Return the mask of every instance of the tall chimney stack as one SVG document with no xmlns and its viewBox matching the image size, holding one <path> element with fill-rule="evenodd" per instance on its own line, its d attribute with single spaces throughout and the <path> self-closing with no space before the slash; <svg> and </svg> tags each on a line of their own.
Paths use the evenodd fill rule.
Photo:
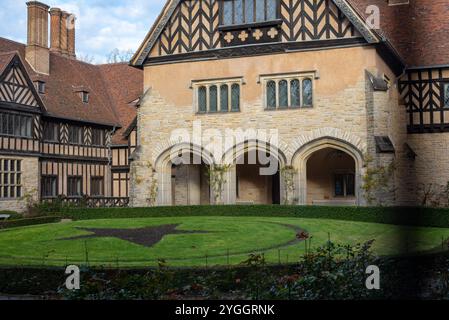
<svg viewBox="0 0 449 320">
<path fill-rule="evenodd" d="M 70 14 L 62 10 L 61 17 L 61 24 L 60 28 L 61 32 L 61 53 L 66 56 L 68 56 L 68 32 L 67 23 L 69 15 Z"/>
<path fill-rule="evenodd" d="M 75 49 L 75 16 L 64 11 L 58 8 L 50 8 L 51 23 L 51 27 L 50 31 L 51 35 L 51 51 L 59 54 L 73 58 L 76 58 Z"/>
<path fill-rule="evenodd" d="M 70 14 L 68 18 L 67 24 L 68 32 L 67 47 L 69 56 L 72 58 L 76 58 L 75 47 L 75 41 L 76 37 L 75 30 L 75 23 L 76 19 L 74 14 Z"/>
<path fill-rule="evenodd" d="M 50 41 L 51 45 L 50 47 L 50 51 L 57 53 L 61 53 L 61 23 L 62 13 L 61 9 L 57 8 L 51 8 L 50 11 L 50 20 L 51 18 L 50 27 L 50 36 L 51 40 Z"/>
<path fill-rule="evenodd" d="M 28 11 L 27 42 L 25 58 L 36 72 L 45 74 L 49 74 L 50 70 L 50 61 L 48 43 L 48 14 L 49 6 L 46 5 L 37 1 L 30 1 L 26 3 Z"/>
</svg>

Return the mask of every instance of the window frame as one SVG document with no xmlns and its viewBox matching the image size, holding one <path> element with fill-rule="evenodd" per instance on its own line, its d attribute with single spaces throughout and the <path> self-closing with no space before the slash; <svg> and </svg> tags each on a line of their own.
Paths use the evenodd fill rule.
<svg viewBox="0 0 449 320">
<path fill-rule="evenodd" d="M 103 129 L 96 128 L 92 128 L 91 130 L 92 138 L 91 145 L 97 147 L 104 147 L 106 139 L 104 138 L 106 137 L 105 132 Z M 97 137 L 98 137 L 97 135 L 98 133 L 101 141 L 100 142 L 96 141 Z"/>
<path fill-rule="evenodd" d="M 46 92 L 46 82 L 44 81 L 37 80 L 36 83 L 36 91 L 40 94 L 45 94 Z"/>
<path fill-rule="evenodd" d="M 88 104 L 90 99 L 90 96 L 88 91 L 81 91 L 81 97 L 82 101 L 84 104 Z"/>
<path fill-rule="evenodd" d="M 242 0 L 242 7 L 243 11 L 242 16 L 242 22 L 236 23 L 235 2 L 238 0 L 220 0 L 219 5 L 219 28 L 225 27 L 245 26 L 264 25 L 273 23 L 273 24 L 277 23 L 280 19 L 281 15 L 280 14 L 281 8 L 280 0 L 264 0 L 264 19 L 261 21 L 257 21 L 257 6 L 256 4 L 258 0 Z M 232 24 L 225 24 L 224 14 L 225 12 L 225 2 L 232 2 Z M 252 21 L 247 21 L 246 10 L 246 1 L 253 1 L 253 17 Z M 268 1 L 275 1 L 275 15 L 274 19 L 268 19 L 268 10 L 267 12 L 268 5 Z"/>
<path fill-rule="evenodd" d="M 83 177 L 78 175 L 70 175 L 68 176 L 67 177 L 67 195 L 68 197 L 77 198 L 81 198 L 83 195 Z M 70 180 L 72 180 L 79 181 L 80 193 L 78 194 L 72 194 L 70 188 L 71 190 L 72 185 Z"/>
<path fill-rule="evenodd" d="M 20 113 L 13 112 L 9 112 L 1 111 L 0 114 L 0 136 L 4 136 L 8 137 L 28 139 L 33 139 L 34 123 L 33 116 Z M 6 131 L 8 132 L 4 132 L 4 124 L 6 125 Z M 23 129 L 25 129 L 25 134 L 23 134 Z M 16 125 L 18 120 L 19 126 Z M 6 124 L 4 122 L 4 119 L 6 119 Z M 20 132 L 16 132 L 17 129 Z M 21 125 L 24 124 L 24 127 Z"/>
<path fill-rule="evenodd" d="M 21 159 L 7 158 L 0 158 L 0 200 L 4 201 L 13 200 L 19 199 L 23 197 L 23 163 Z M 8 161 L 7 170 L 5 170 L 5 161 Z M 12 169 L 11 163 L 14 163 L 14 170 L 10 170 Z M 14 176 L 14 183 L 11 183 L 12 180 L 11 177 Z M 13 192 L 10 191 L 13 190 Z"/>
<path fill-rule="evenodd" d="M 90 196 L 93 197 L 104 197 L 105 195 L 105 181 L 104 176 L 91 176 L 90 181 Z M 98 192 L 94 192 L 95 187 L 99 187 L 99 191 Z M 93 183 L 95 182 L 99 182 L 99 184 L 98 186 Z"/>
<path fill-rule="evenodd" d="M 84 145 L 84 128 L 83 126 L 75 125 L 69 125 L 68 128 L 68 143 L 71 145 Z M 71 130 L 75 129 L 75 128 L 79 130 L 79 141 L 77 142 L 71 140 L 72 137 Z"/>
<path fill-rule="evenodd" d="M 258 83 L 262 85 L 262 97 L 264 110 L 268 111 L 283 110 L 308 109 L 314 108 L 315 104 L 315 89 L 316 85 L 315 81 L 320 78 L 317 75 L 317 71 L 312 71 L 308 72 L 303 72 L 279 74 L 267 75 L 260 75 Z M 306 79 L 311 81 L 312 99 L 311 105 L 304 105 L 303 83 Z M 299 81 L 299 105 L 292 105 L 292 83 L 295 79 Z M 267 85 L 271 82 L 275 82 L 275 92 L 276 106 L 272 107 L 268 102 L 268 90 Z M 287 81 L 287 107 L 281 105 L 281 100 L 283 99 L 280 94 L 280 82 Z"/>
<path fill-rule="evenodd" d="M 449 109 L 449 82 L 442 82 L 441 85 L 442 95 L 441 93 L 442 101 L 442 107 L 445 109 Z M 447 99 L 447 103 L 446 101 Z"/>
<path fill-rule="evenodd" d="M 41 198 L 45 199 L 49 199 L 54 198 L 58 196 L 59 184 L 59 180 L 57 175 L 42 175 L 41 178 Z M 52 192 L 53 190 L 53 186 L 52 182 L 53 180 L 55 184 L 54 187 L 55 187 L 54 194 L 46 194 L 45 190 L 46 191 L 47 191 L 44 185 L 46 185 L 46 180 L 50 180 L 50 184 L 49 185 Z"/>
<path fill-rule="evenodd" d="M 333 187 L 334 195 L 335 198 L 348 198 L 355 197 L 356 195 L 356 186 L 355 188 L 356 183 L 355 178 L 355 174 L 352 172 L 337 172 L 335 173 L 334 174 L 334 183 Z M 336 186 L 337 182 L 341 177 L 342 185 L 343 190 L 342 188 L 343 193 L 342 195 L 338 195 Z M 353 192 L 350 195 L 348 192 L 348 182 L 350 176 L 352 181 Z"/>
<path fill-rule="evenodd" d="M 238 77 L 236 78 L 217 79 L 205 80 L 194 80 L 191 84 L 191 88 L 194 92 L 193 96 L 193 100 L 194 112 L 197 114 L 221 114 L 241 112 L 242 104 L 242 87 L 245 83 L 243 77 Z M 218 88 L 216 94 L 217 102 L 216 110 L 210 110 L 210 88 L 214 87 Z M 238 109 L 235 109 L 233 104 L 232 95 L 233 90 L 232 89 L 234 85 L 238 85 L 240 90 L 239 91 Z M 199 91 L 201 88 L 205 88 L 206 94 L 206 106 L 205 110 L 200 110 Z M 222 87 L 227 85 L 227 110 L 222 109 L 222 95 Z"/>
<path fill-rule="evenodd" d="M 42 138 L 44 142 L 57 143 L 61 142 L 60 141 L 60 124 L 56 122 L 45 122 L 44 124 L 44 128 Z M 47 136 L 49 126 L 51 126 L 53 130 L 52 129 L 53 137 L 49 139 Z"/>
</svg>

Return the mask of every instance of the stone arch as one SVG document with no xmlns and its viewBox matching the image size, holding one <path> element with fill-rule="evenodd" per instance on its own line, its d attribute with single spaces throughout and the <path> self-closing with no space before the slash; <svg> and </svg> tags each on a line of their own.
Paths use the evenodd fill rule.
<svg viewBox="0 0 449 320">
<path fill-rule="evenodd" d="M 338 138 L 326 136 L 325 137 L 317 138 L 306 142 L 301 145 L 294 154 L 292 158 L 292 164 L 297 169 L 298 175 L 296 180 L 297 186 L 297 195 L 299 204 L 303 205 L 307 203 L 307 163 L 311 156 L 315 154 L 318 151 L 328 148 L 341 151 L 347 154 L 354 160 L 355 166 L 355 189 L 356 205 L 363 205 L 362 185 L 363 159 L 363 154 L 362 150 L 351 142 Z"/>
<path fill-rule="evenodd" d="M 291 144 L 291 148 L 289 148 L 293 151 L 289 154 L 292 160 L 295 155 L 297 155 L 298 151 L 308 144 L 316 140 L 327 138 L 342 142 L 351 145 L 356 149 L 362 152 L 366 149 L 366 145 L 361 138 L 349 132 L 345 131 L 341 129 L 329 127 L 317 129 L 297 137 L 293 140 Z"/>
<path fill-rule="evenodd" d="M 288 159 L 285 152 L 284 153 L 285 148 L 281 148 L 273 145 L 268 142 L 260 140 L 254 139 L 249 140 L 245 140 L 245 141 L 233 146 L 224 152 L 222 159 L 223 164 L 232 164 L 240 157 L 250 150 L 257 150 L 261 151 L 270 152 L 270 154 L 273 150 L 276 156 L 281 165 L 288 165 Z"/>
<path fill-rule="evenodd" d="M 195 144 L 189 143 L 179 143 L 170 145 L 157 156 L 155 157 L 154 164 L 158 180 L 158 205 L 172 205 L 172 168 L 171 155 L 174 148 L 178 149 L 184 153 L 188 153 L 196 156 L 209 166 L 214 164 L 213 156 L 203 148 Z"/>
<path fill-rule="evenodd" d="M 224 202 L 227 204 L 235 204 L 237 201 L 236 183 L 237 169 L 236 161 L 250 151 L 260 151 L 270 153 L 278 162 L 278 166 L 276 169 L 280 170 L 284 166 L 288 164 L 288 159 L 284 151 L 285 150 L 273 145 L 268 142 L 256 139 L 249 139 L 231 147 L 223 154 L 222 163 L 232 165 L 230 170 L 227 175 L 226 180 L 227 182 L 224 191 Z M 283 184 L 282 179 L 279 178 L 279 188 L 279 193 L 280 201 L 282 204 L 284 187 Z"/>
</svg>

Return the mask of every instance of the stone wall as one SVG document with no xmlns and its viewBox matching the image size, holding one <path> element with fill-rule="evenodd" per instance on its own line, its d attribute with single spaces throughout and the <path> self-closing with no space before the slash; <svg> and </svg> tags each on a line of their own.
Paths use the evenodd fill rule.
<svg viewBox="0 0 449 320">
<path fill-rule="evenodd" d="M 21 213 L 26 212 L 27 204 L 26 197 L 30 197 L 34 201 L 38 201 L 39 189 L 39 170 L 38 172 L 39 165 L 37 157 L 24 157 L 14 156 L 10 157 L 1 155 L 0 158 L 3 159 L 8 159 L 21 160 L 21 171 L 22 197 L 17 199 L 0 199 L 0 210 L 6 210 L 15 211 Z"/>
<path fill-rule="evenodd" d="M 140 146 L 137 156 L 137 161 L 132 164 L 136 171 L 131 177 L 133 185 L 135 180 L 143 178 L 142 186 L 149 183 L 144 161 L 151 161 L 158 171 L 159 195 L 159 204 L 171 204 L 164 196 L 171 192 L 171 182 L 164 167 L 158 167 L 162 153 L 178 142 L 171 139 L 174 129 L 184 129 L 191 133 L 195 122 L 200 120 L 204 147 L 209 142 L 207 137 L 224 133 L 226 129 L 276 129 L 279 137 L 278 147 L 285 161 L 284 165 L 292 164 L 295 157 L 309 143 L 322 139 L 329 139 L 347 145 L 360 159 L 369 151 L 376 158 L 373 143 L 373 133 L 385 132 L 388 136 L 390 128 L 388 121 L 396 119 L 392 114 L 398 106 L 396 88 L 392 87 L 388 92 L 369 92 L 365 70 L 369 70 L 375 74 L 388 73 L 393 80 L 394 76 L 379 58 L 374 48 L 368 47 L 355 47 L 307 52 L 299 52 L 267 56 L 263 56 L 149 66 L 145 67 L 145 86 L 148 91 L 141 104 L 138 115 L 138 139 Z M 258 81 L 261 75 L 279 74 L 306 71 L 315 71 L 314 88 L 314 108 L 269 111 L 265 110 L 262 84 Z M 242 76 L 243 82 L 241 89 L 241 110 L 237 113 L 197 114 L 194 104 L 194 92 L 191 86 L 192 81 L 202 79 L 218 79 Z M 131 201 L 134 206 L 145 205 L 140 186 L 132 186 L 131 191 Z M 363 160 L 358 162 L 358 195 L 361 196 L 361 178 L 363 174 Z M 376 128 L 375 122 L 387 120 L 387 125 Z M 299 181 L 306 171 L 303 167 L 298 175 Z M 195 136 L 200 136 L 197 123 Z M 371 115 L 367 110 L 371 103 Z M 213 128 L 214 132 L 205 132 Z"/>
</svg>

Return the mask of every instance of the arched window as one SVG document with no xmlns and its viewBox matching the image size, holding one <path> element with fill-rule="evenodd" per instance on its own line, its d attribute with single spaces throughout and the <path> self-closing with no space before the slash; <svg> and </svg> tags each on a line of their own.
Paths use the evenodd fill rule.
<svg viewBox="0 0 449 320">
<path fill-rule="evenodd" d="M 302 92 L 303 102 L 303 106 L 312 106 L 313 100 L 312 84 L 312 80 L 307 78 L 303 80 L 302 85 Z"/>
<path fill-rule="evenodd" d="M 229 108 L 229 101 L 228 103 L 229 97 L 228 85 L 224 84 L 220 86 L 220 110 L 223 112 L 228 112 Z"/>
<path fill-rule="evenodd" d="M 270 109 L 275 109 L 276 107 L 276 85 L 275 81 L 268 81 L 266 91 L 267 89 L 267 108 Z"/>
<path fill-rule="evenodd" d="M 296 79 L 290 81 L 290 93 L 291 107 L 299 107 L 300 105 L 300 81 Z"/>
<path fill-rule="evenodd" d="M 282 108 L 287 108 L 288 106 L 288 84 L 286 80 L 283 80 L 279 81 L 279 107 Z"/>
<path fill-rule="evenodd" d="M 240 86 L 237 84 L 233 84 L 231 87 L 231 110 L 234 111 L 239 111 L 240 109 Z"/>
<path fill-rule="evenodd" d="M 207 112 L 207 92 L 206 87 L 202 86 L 198 88 L 198 111 L 201 112 Z"/>
<path fill-rule="evenodd" d="M 212 112 L 217 112 L 218 103 L 217 98 L 218 100 L 218 95 L 217 86 L 214 85 L 209 88 L 209 111 Z"/>
</svg>

